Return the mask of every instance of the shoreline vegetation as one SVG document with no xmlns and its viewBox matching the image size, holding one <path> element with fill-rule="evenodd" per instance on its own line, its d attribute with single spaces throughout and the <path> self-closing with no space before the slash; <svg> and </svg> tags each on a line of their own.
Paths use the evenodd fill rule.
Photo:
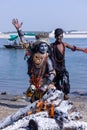
<svg viewBox="0 0 87 130">
<path fill-rule="evenodd" d="M 27 100 L 25 95 L 24 94 L 16 95 L 9 94 L 5 93 L 1 92 L 3 93 L 0 93 L 0 121 L 5 119 L 7 117 L 17 112 L 19 109 L 24 108 L 28 105 L 29 105 L 30 102 Z M 87 93 L 81 93 L 75 92 L 70 94 L 70 99 L 69 99 L 73 104 L 74 107 L 70 110 L 72 111 L 76 111 L 77 113 L 77 111 L 81 114 L 82 118 L 81 120 L 87 122 L 87 115 L 86 117 L 87 113 L 87 104 L 86 106 L 87 102 Z"/>
</svg>

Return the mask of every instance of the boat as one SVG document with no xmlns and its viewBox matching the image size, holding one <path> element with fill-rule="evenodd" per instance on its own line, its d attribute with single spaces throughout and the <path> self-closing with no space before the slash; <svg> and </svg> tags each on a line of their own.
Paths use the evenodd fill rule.
<svg viewBox="0 0 87 130">
<path fill-rule="evenodd" d="M 9 40 L 8 38 L 9 44 L 5 44 L 4 47 L 10 49 L 27 49 L 29 45 L 29 43 L 24 44 L 26 43 L 20 43 L 20 40 L 18 40 L 19 42 L 18 44 L 16 40 L 19 38 L 17 34 L 12 35 L 14 34 L 10 35 L 10 36 Z M 32 36 L 33 37 L 34 36 L 35 38 L 35 34 L 33 33 L 27 33 L 23 36 L 29 36 L 27 37 Z"/>
<path fill-rule="evenodd" d="M 4 44 L 5 48 L 12 49 L 22 49 L 24 48 L 20 45 L 16 45 L 12 44 L 14 45 L 8 44 L 10 45 L 5 45 Z"/>
<path fill-rule="evenodd" d="M 19 35 L 10 35 L 10 36 L 9 40 L 8 38 L 9 44 L 5 44 L 4 47 L 10 49 L 24 49 L 23 44 L 18 43 L 20 44 L 18 44 L 16 40 L 17 40 L 18 36 Z"/>
</svg>

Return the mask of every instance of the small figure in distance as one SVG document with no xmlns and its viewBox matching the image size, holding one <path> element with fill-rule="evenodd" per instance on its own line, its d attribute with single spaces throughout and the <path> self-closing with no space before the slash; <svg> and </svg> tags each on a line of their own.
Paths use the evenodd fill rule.
<svg viewBox="0 0 87 130">
<path fill-rule="evenodd" d="M 14 42 L 14 45 L 18 45 L 16 39 Z"/>
</svg>

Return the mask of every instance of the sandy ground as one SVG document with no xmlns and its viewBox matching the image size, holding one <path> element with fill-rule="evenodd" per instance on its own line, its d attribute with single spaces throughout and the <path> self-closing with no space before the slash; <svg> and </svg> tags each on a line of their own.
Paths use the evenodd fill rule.
<svg viewBox="0 0 87 130">
<path fill-rule="evenodd" d="M 73 108 L 72 109 L 78 112 L 80 112 L 80 113 L 82 117 L 82 119 L 80 120 L 87 122 L 87 96 L 81 96 L 77 95 L 79 96 L 71 96 L 70 99 L 71 100 L 73 104 Z"/>
<path fill-rule="evenodd" d="M 0 95 L 0 120 L 1 120 L 10 115 L 16 112 L 21 108 L 25 107 L 29 104 L 28 101 L 25 100 L 25 96 L 21 95 L 20 96 L 6 95 Z"/>
<path fill-rule="evenodd" d="M 25 96 L 23 95 L 18 96 L 8 95 L 1 95 L 0 93 L 0 120 L 2 120 L 8 116 L 15 113 L 16 112 L 21 108 L 26 107 L 29 103 L 29 102 L 25 100 Z M 71 100 L 73 104 L 72 112 L 73 111 L 77 111 L 81 113 L 82 117 L 81 121 L 82 120 L 87 122 L 87 96 L 79 95 L 70 95 L 70 99 L 68 100 Z"/>
</svg>

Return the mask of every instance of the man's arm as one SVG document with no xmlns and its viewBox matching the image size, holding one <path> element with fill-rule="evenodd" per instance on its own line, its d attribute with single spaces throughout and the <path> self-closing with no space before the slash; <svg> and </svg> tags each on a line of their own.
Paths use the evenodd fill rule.
<svg viewBox="0 0 87 130">
<path fill-rule="evenodd" d="M 48 75 L 49 75 L 46 82 L 40 89 L 45 92 L 50 84 L 52 83 L 54 78 L 55 78 L 56 74 L 56 72 L 53 66 L 51 59 L 48 57 L 47 61 L 48 67 Z"/>
<path fill-rule="evenodd" d="M 67 43 L 64 43 L 64 46 L 72 50 L 73 51 L 81 51 L 85 53 L 87 53 L 87 48 L 82 48 L 74 46 L 75 45 L 72 46 Z"/>
<path fill-rule="evenodd" d="M 23 23 L 21 23 L 23 22 L 19 23 L 18 19 L 14 19 L 13 18 L 12 23 L 16 29 L 18 33 L 18 35 L 20 39 L 21 42 L 23 43 L 27 43 L 24 37 L 24 34 L 21 29 Z"/>
</svg>

